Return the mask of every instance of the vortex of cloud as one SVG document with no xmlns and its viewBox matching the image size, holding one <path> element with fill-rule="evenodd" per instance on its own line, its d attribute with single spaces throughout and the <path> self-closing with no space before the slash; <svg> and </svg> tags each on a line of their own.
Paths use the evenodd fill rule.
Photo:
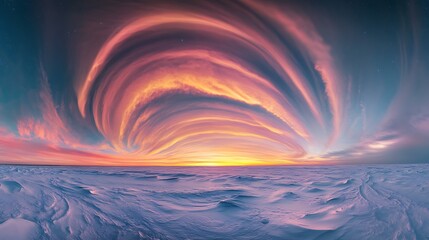
<svg viewBox="0 0 429 240">
<path fill-rule="evenodd" d="M 255 17 L 240 18 L 227 15 L 213 15 L 206 11 L 165 10 L 147 13 L 120 27 L 101 46 L 86 75 L 76 81 L 76 91 L 79 110 L 83 117 L 90 119 L 116 152 L 132 158 L 146 160 L 155 159 L 190 160 L 213 162 L 235 161 L 239 163 L 274 161 L 280 163 L 287 163 L 305 156 L 312 145 L 327 145 L 336 140 L 341 124 L 341 100 L 339 78 L 330 50 L 310 22 L 289 16 L 269 7 L 253 3 L 248 5 L 266 19 L 262 20 Z M 313 77 L 309 77 L 297 60 L 297 56 L 310 63 Z M 272 24 L 280 26 L 274 32 Z"/>
</svg>

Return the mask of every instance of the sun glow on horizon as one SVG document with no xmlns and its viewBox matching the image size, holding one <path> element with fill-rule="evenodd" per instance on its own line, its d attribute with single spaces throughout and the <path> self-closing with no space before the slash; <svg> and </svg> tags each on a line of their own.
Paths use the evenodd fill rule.
<svg viewBox="0 0 429 240">
<path fill-rule="evenodd" d="M 420 91 L 427 86 L 425 54 L 420 49 L 418 29 L 406 25 L 418 20 L 417 15 L 406 21 L 399 21 L 396 28 L 383 28 L 382 36 L 377 33 L 363 34 L 375 44 L 362 44 L 362 34 L 349 26 L 353 22 L 357 29 L 363 29 L 364 22 L 347 21 L 339 22 L 323 11 L 313 11 L 291 2 L 232 1 L 222 2 L 213 1 L 170 3 L 153 1 L 147 4 L 130 4 L 129 9 L 108 7 L 112 12 L 93 12 L 85 6 L 67 9 L 71 13 L 60 16 L 47 14 L 40 27 L 35 22 L 33 27 L 41 41 L 24 42 L 38 51 L 20 52 L 22 58 L 33 57 L 35 63 L 17 64 L 16 69 L 0 60 L 0 67 L 8 66 L 7 83 L 0 90 L 0 162 L 12 162 L 28 164 L 179 166 L 239 166 L 320 164 L 353 161 L 389 159 L 407 155 L 395 153 L 406 149 L 413 155 L 415 146 L 419 147 L 416 156 L 427 156 L 426 146 L 429 138 L 427 96 Z M 53 22 L 70 24 L 50 29 Z M 385 36 L 396 38 L 387 45 Z M 26 75 L 27 67 L 34 70 Z M 113 6 L 120 3 L 104 3 Z"/>
</svg>

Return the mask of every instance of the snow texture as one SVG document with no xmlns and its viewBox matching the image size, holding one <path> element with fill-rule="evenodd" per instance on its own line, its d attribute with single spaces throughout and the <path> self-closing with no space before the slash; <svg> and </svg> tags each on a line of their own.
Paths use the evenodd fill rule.
<svg viewBox="0 0 429 240">
<path fill-rule="evenodd" d="M 181 168 L 177 167 L 158 168 L 69 167 L 0 166 L 0 239 L 219 239 L 429 239 L 429 164 L 414 165 L 329 166 L 295 167 L 226 167 L 222 168 L 198 167 Z"/>
</svg>

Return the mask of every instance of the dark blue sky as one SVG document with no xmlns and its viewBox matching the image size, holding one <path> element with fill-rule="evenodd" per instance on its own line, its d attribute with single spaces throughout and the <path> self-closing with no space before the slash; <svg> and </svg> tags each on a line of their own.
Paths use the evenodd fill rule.
<svg viewBox="0 0 429 240">
<path fill-rule="evenodd" d="M 0 6 L 0 163 L 119 165 L 235 165 L 333 163 L 421 163 L 429 161 L 429 46 L 429 1 L 182 1 L 3 1 Z"/>
</svg>

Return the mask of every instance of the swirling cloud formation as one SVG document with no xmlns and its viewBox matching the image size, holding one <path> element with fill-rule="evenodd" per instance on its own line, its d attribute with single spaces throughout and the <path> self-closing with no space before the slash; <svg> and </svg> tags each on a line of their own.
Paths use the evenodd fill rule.
<svg viewBox="0 0 429 240">
<path fill-rule="evenodd" d="M 383 147 L 379 136 L 389 134 L 391 116 L 398 94 L 385 94 L 378 108 L 371 109 L 363 96 L 372 84 L 359 80 L 341 61 L 343 57 L 328 40 L 337 42 L 336 38 L 321 30 L 313 15 L 309 15 L 286 4 L 252 1 L 215 3 L 206 2 L 179 4 L 171 3 L 123 4 L 129 9 L 134 8 L 126 18 L 119 8 L 120 20 L 110 23 L 108 28 L 95 27 L 91 24 L 78 30 L 87 34 L 74 36 L 69 47 L 76 50 L 67 61 L 70 80 L 63 84 L 66 91 L 56 90 L 52 78 L 47 61 L 42 59 L 38 63 L 40 87 L 35 108 L 39 114 L 26 110 L 15 119 L 16 125 L 4 124 L 1 150 L 5 162 L 41 163 L 52 164 L 162 165 L 238 165 L 319 163 L 337 161 L 339 157 L 371 153 Z M 104 34 L 96 35 L 97 45 L 84 42 L 97 29 Z M 393 87 L 400 90 L 402 81 L 399 79 Z M 400 141 L 399 137 L 388 141 L 393 144 Z M 384 113 L 374 114 L 384 106 Z M 94 20 L 82 18 L 82 22 Z"/>
</svg>

